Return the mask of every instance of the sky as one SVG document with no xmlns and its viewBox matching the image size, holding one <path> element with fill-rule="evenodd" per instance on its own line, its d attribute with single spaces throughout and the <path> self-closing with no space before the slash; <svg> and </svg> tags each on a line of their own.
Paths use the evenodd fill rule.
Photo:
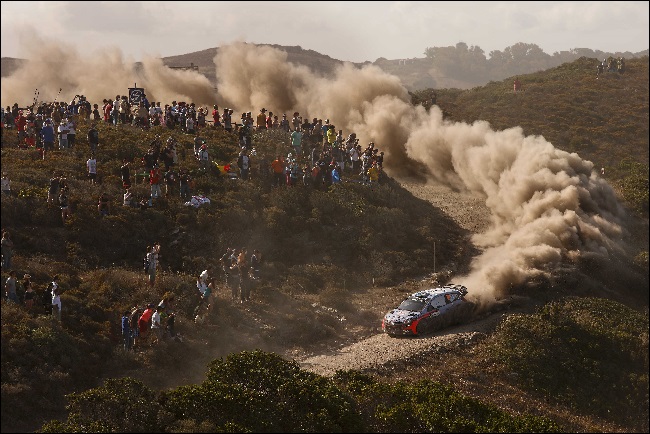
<svg viewBox="0 0 650 434">
<path fill-rule="evenodd" d="M 300 46 L 343 61 L 357 62 L 374 61 L 381 57 L 392 59 L 424 57 L 426 47 L 454 46 L 459 42 L 480 47 L 488 58 L 491 51 L 504 49 L 519 42 L 535 44 L 548 54 L 578 48 L 587 48 L 609 52 L 639 52 L 649 48 L 649 1 L 599 2 L 409 2 L 282 2 L 179 2 L 1 1 L 1 57 L 24 58 L 21 41 L 35 35 L 60 43 L 68 44 L 83 55 L 107 48 L 119 48 L 126 57 L 139 61 L 144 56 L 164 57 L 184 54 L 238 42 Z"/>
</svg>

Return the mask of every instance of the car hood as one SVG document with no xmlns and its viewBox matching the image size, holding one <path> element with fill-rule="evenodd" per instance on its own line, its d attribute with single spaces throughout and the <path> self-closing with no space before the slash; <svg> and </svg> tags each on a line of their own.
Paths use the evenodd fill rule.
<svg viewBox="0 0 650 434">
<path fill-rule="evenodd" d="M 404 322 L 409 319 L 413 319 L 418 317 L 420 313 L 408 310 L 394 309 L 387 313 L 384 318 L 386 322 L 387 321 L 393 323 Z"/>
</svg>

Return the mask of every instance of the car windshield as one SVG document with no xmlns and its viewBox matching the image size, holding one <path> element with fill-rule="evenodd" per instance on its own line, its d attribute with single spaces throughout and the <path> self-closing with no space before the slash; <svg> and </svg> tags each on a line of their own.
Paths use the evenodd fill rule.
<svg viewBox="0 0 650 434">
<path fill-rule="evenodd" d="M 405 300 L 399 305 L 398 309 L 402 310 L 419 312 L 423 309 L 425 305 L 425 301 L 421 300 L 413 299 L 410 298 Z"/>
</svg>

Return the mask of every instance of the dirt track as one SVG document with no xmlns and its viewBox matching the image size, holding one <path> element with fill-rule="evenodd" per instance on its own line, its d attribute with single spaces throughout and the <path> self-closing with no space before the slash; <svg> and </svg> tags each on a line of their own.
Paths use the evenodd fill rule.
<svg viewBox="0 0 650 434">
<path fill-rule="evenodd" d="M 496 326 L 501 318 L 499 313 L 483 319 L 466 324 L 448 328 L 423 337 L 392 338 L 382 333 L 378 333 L 325 354 L 305 356 L 296 360 L 305 369 L 324 375 L 332 375 L 338 370 L 352 369 L 357 370 L 374 370 L 411 359 L 415 356 L 440 351 L 450 347 L 457 347 L 476 343 Z M 477 233 L 486 229 L 489 222 L 489 212 L 482 199 L 468 194 L 456 192 L 442 186 L 428 186 L 417 184 L 401 184 L 417 198 L 429 201 L 455 221 L 461 227 L 472 233 Z"/>
</svg>

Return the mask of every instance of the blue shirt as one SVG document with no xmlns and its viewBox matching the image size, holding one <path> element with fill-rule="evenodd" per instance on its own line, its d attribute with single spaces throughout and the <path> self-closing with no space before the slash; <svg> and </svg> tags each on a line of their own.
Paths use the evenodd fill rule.
<svg viewBox="0 0 650 434">
<path fill-rule="evenodd" d="M 53 126 L 49 125 L 50 126 L 46 125 L 42 127 L 41 131 L 41 135 L 43 139 L 44 142 L 54 142 L 55 140 L 55 134 Z"/>
<path fill-rule="evenodd" d="M 122 331 L 123 335 L 129 334 L 130 332 L 130 320 L 128 316 L 123 316 L 122 319 Z"/>
</svg>

